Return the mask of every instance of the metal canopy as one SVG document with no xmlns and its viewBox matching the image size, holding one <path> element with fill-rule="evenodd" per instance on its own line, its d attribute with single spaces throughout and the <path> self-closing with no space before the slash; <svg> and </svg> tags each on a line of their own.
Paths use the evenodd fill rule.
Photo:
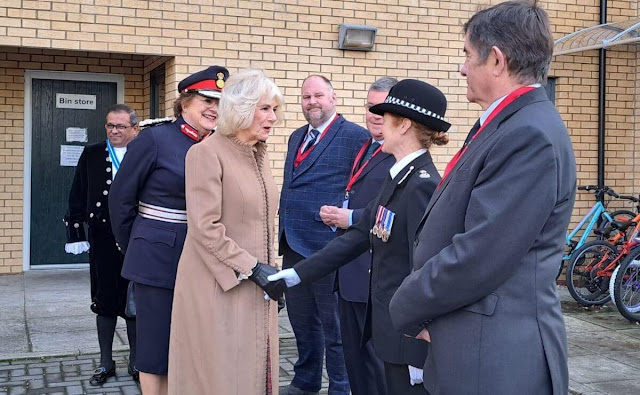
<svg viewBox="0 0 640 395">
<path fill-rule="evenodd" d="M 628 21 L 603 24 L 583 29 L 570 34 L 555 41 L 554 46 L 554 55 L 561 55 L 595 49 L 606 48 L 616 45 L 631 44 L 640 41 L 640 18 L 636 18 Z"/>
</svg>

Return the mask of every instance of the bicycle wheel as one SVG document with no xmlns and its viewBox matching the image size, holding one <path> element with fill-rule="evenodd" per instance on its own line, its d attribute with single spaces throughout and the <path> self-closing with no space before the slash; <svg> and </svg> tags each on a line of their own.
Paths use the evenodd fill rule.
<svg viewBox="0 0 640 395">
<path fill-rule="evenodd" d="M 640 322 L 640 247 L 634 247 L 626 258 L 621 262 L 611 279 L 611 284 L 614 302 L 619 311 L 624 317 L 633 322 Z"/>
<path fill-rule="evenodd" d="M 570 258 L 566 274 L 566 284 L 569 291 L 575 300 L 579 303 L 585 306 L 601 305 L 607 303 L 611 298 L 608 291 L 609 285 L 609 278 L 598 276 L 597 272 L 604 269 L 611 261 L 617 257 L 618 251 L 613 245 L 605 241 L 600 240 L 597 240 L 586 243 L 574 251 Z"/>
</svg>

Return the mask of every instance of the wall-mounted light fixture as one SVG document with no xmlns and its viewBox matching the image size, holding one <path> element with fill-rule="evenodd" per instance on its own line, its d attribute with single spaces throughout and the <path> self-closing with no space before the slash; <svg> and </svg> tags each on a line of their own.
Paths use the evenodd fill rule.
<svg viewBox="0 0 640 395">
<path fill-rule="evenodd" d="M 339 24 L 339 49 L 348 50 L 352 50 L 369 51 L 373 49 L 377 32 L 377 27 L 365 25 L 343 24 Z"/>
</svg>

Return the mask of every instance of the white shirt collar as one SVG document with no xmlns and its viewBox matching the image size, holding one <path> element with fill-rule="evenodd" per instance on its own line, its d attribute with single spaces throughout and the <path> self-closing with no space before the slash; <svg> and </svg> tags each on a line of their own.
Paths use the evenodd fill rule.
<svg viewBox="0 0 640 395">
<path fill-rule="evenodd" d="M 420 149 L 407 155 L 403 158 L 395 163 L 390 169 L 389 172 L 392 178 L 392 179 L 396 177 L 400 171 L 415 159 L 427 152 L 427 149 Z"/>
<path fill-rule="evenodd" d="M 337 112 L 334 112 L 332 116 L 328 118 L 329 119 L 315 129 L 319 131 L 319 137 L 323 134 L 325 130 L 334 119 L 337 115 Z M 314 129 L 309 123 L 308 127 L 308 131 Z M 319 142 L 320 138 L 318 138 L 317 140 L 316 138 L 316 144 Z"/>
<path fill-rule="evenodd" d="M 480 119 L 480 126 L 482 126 L 485 122 L 488 117 L 491 113 L 508 95 L 509 94 L 507 94 L 494 101 L 481 116 Z M 541 86 L 541 84 L 537 83 L 536 84 L 528 85 L 528 86 L 537 88 Z"/>
<path fill-rule="evenodd" d="M 127 150 L 127 149 L 126 145 L 125 147 L 113 147 L 115 155 L 120 162 L 122 162 Z M 114 179 L 118 170 L 112 161 L 111 163 L 112 169 L 112 179 Z"/>
</svg>

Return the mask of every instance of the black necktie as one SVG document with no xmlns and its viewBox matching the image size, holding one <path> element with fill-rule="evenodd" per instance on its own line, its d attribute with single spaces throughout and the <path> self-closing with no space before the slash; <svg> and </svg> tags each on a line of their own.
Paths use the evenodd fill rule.
<svg viewBox="0 0 640 395">
<path fill-rule="evenodd" d="M 312 147 L 313 147 L 319 135 L 319 131 L 317 129 L 313 129 L 308 132 L 308 134 L 306 140 L 307 142 L 302 152 L 304 153 L 305 152 Z"/>
<path fill-rule="evenodd" d="M 471 140 L 475 134 L 481 126 L 480 124 L 480 120 L 478 120 L 474 125 L 470 131 L 466 139 L 465 140 L 464 145 L 467 145 Z"/>
<path fill-rule="evenodd" d="M 373 141 L 375 142 L 371 143 L 366 153 L 361 160 L 359 164 L 358 168 L 362 167 L 368 160 L 370 160 L 374 152 L 379 148 L 381 144 L 379 142 Z"/>
</svg>

